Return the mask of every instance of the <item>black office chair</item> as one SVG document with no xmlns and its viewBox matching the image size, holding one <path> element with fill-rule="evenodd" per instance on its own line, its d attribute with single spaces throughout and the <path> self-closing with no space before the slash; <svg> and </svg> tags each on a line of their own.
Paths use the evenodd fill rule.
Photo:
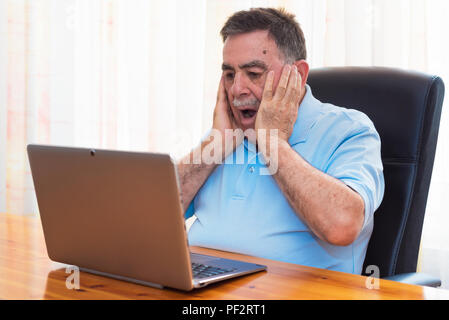
<svg viewBox="0 0 449 320">
<path fill-rule="evenodd" d="M 370 265 L 377 265 L 380 270 L 380 277 L 402 282 L 436 287 L 442 285 L 439 279 L 416 272 L 424 216 L 436 149 L 444 92 L 444 82 L 438 77 L 415 72 L 379 67 L 337 67 L 311 70 L 308 80 L 314 96 L 323 102 L 327 102 L 340 106 L 360 110 L 370 117 L 380 135 L 382 144 L 381 151 L 384 168 L 385 186 L 384 200 L 374 216 L 374 229 L 368 248 L 363 270 Z"/>
</svg>

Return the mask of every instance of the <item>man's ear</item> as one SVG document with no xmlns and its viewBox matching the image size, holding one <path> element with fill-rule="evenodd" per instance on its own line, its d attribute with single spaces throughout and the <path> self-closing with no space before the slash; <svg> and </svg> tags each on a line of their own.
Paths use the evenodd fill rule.
<svg viewBox="0 0 449 320">
<path fill-rule="evenodd" d="M 306 85 L 309 72 L 309 66 L 306 60 L 299 60 L 294 63 L 296 66 L 301 76 L 302 81 L 301 86 L 301 88 L 304 88 L 305 84 Z"/>
</svg>

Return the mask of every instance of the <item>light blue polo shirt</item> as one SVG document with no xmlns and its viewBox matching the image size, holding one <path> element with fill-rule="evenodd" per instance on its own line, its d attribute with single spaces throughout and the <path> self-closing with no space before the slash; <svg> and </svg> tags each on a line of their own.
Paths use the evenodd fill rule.
<svg viewBox="0 0 449 320">
<path fill-rule="evenodd" d="M 225 161 L 214 170 L 195 197 L 186 213 L 186 219 L 194 213 L 197 218 L 188 232 L 189 244 L 303 265 L 352 273 L 361 274 L 368 243 L 373 230 L 373 214 L 382 201 L 384 190 L 383 169 L 380 150 L 381 146 L 380 138 L 371 120 L 363 113 L 321 102 L 313 97 L 311 88 L 306 85 L 306 93 L 298 111 L 298 116 L 289 143 L 293 149 L 315 168 L 340 180 L 360 194 L 365 204 L 365 213 L 363 229 L 358 238 L 351 245 L 343 247 L 329 244 L 319 239 L 295 213 L 272 176 L 259 174 L 264 165 L 254 145 L 245 140 Z M 243 156 L 244 164 L 235 164 L 238 156 Z"/>
</svg>

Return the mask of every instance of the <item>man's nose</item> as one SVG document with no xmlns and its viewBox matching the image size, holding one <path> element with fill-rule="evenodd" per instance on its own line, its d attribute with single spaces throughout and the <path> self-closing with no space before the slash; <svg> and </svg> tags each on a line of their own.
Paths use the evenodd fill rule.
<svg viewBox="0 0 449 320">
<path fill-rule="evenodd" d="M 233 84 L 231 88 L 231 92 L 234 97 L 239 97 L 243 95 L 249 95 L 250 93 L 249 89 L 248 88 L 247 81 L 246 77 L 239 72 L 235 74 L 235 75 Z"/>
</svg>

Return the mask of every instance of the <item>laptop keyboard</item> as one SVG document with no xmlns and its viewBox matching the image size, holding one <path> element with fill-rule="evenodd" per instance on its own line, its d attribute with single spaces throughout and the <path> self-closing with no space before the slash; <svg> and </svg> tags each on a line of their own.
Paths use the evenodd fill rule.
<svg viewBox="0 0 449 320">
<path fill-rule="evenodd" d="M 196 263 L 192 263 L 192 267 L 193 275 L 194 278 L 204 278 L 218 275 L 235 271 L 237 269 L 225 269 L 207 265 Z"/>
</svg>

